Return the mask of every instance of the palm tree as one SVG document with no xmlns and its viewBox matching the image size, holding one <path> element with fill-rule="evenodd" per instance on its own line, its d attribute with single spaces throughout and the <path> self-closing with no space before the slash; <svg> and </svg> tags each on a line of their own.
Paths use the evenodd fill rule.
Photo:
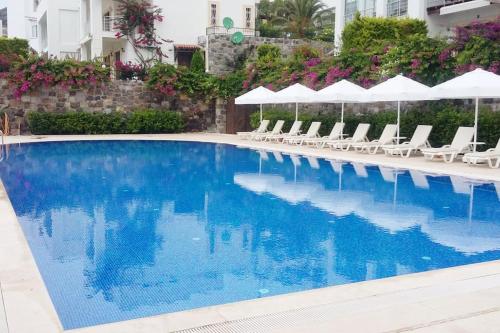
<svg viewBox="0 0 500 333">
<path fill-rule="evenodd" d="M 302 38 L 306 36 L 307 31 L 316 28 L 321 23 L 321 19 L 325 14 L 327 12 L 332 12 L 328 9 L 325 9 L 325 4 L 320 0 L 286 0 L 285 5 L 287 13 L 286 18 L 288 30 L 296 35 L 297 37 Z"/>
</svg>

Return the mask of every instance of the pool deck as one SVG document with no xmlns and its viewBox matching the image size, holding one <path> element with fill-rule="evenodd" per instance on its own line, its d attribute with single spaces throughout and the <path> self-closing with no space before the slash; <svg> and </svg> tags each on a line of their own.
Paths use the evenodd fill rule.
<svg viewBox="0 0 500 333">
<path fill-rule="evenodd" d="M 319 289 L 168 314 L 69 331 L 77 333 L 130 332 L 377 332 L 500 332 L 500 261 L 483 263 Z M 49 332 L 63 332 L 62 328 L 4 187 L 0 181 L 0 333 Z M 463 176 L 473 179 L 500 182 L 500 171 L 482 166 L 470 167 L 460 162 L 449 164 L 425 161 L 422 157 L 403 158 L 333 151 L 321 149 L 244 141 L 232 135 L 195 133 L 191 134 L 163 135 L 73 136 L 60 136 L 6 137 L 7 143 L 80 140 L 180 140 L 224 143 L 259 149 L 275 150 L 290 154 L 305 155 L 388 166 L 393 168 L 414 169 L 424 172 Z"/>
</svg>

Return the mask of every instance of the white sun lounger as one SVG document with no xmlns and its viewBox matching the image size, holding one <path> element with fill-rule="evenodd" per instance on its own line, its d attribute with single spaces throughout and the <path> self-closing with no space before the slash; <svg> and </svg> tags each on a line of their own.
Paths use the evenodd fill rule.
<svg viewBox="0 0 500 333">
<path fill-rule="evenodd" d="M 330 160 L 330 164 L 334 172 L 337 174 L 341 173 L 343 170 L 343 165 L 346 164 L 346 163 L 342 161 Z"/>
<path fill-rule="evenodd" d="M 411 153 L 420 149 L 427 148 L 431 147 L 428 141 L 432 126 L 427 125 L 418 125 L 410 141 L 395 145 L 387 145 L 381 146 L 386 155 L 398 155 L 398 154 L 402 157 L 408 158 L 411 154 Z"/>
<path fill-rule="evenodd" d="M 337 149 L 345 150 L 346 151 L 350 149 L 351 145 L 355 143 L 366 142 L 367 140 L 367 133 L 370 127 L 370 124 L 360 123 L 357 127 L 352 137 L 344 139 L 328 141 L 327 140 L 326 144 L 331 147 Z"/>
<path fill-rule="evenodd" d="M 364 142 L 354 143 L 352 145 L 356 152 L 363 152 L 365 151 L 370 154 L 376 154 L 379 148 L 383 146 L 394 142 L 397 131 L 397 125 L 393 124 L 387 124 L 384 129 L 379 139 L 368 142 Z"/>
<path fill-rule="evenodd" d="M 255 134 L 250 138 L 253 140 L 260 141 L 264 140 L 269 136 L 278 135 L 282 134 L 282 130 L 285 122 L 284 120 L 278 120 L 272 130 L 272 131 L 260 134 Z"/>
<path fill-rule="evenodd" d="M 409 172 L 411 178 L 415 186 L 416 187 L 424 189 L 428 189 L 430 188 L 428 180 L 426 174 L 423 173 L 419 171 L 410 169 Z"/>
<path fill-rule="evenodd" d="M 321 126 L 321 122 L 312 122 L 306 134 L 300 134 L 294 137 L 288 137 L 283 140 L 283 143 L 285 143 L 301 145 L 303 144 L 305 139 L 318 138 L 319 136 L 318 134 L 320 126 Z"/>
<path fill-rule="evenodd" d="M 344 127 L 345 123 L 336 122 L 328 136 L 313 138 L 309 138 L 304 140 L 304 141 L 307 145 L 311 144 L 315 144 L 318 148 L 322 148 L 325 146 L 326 142 L 336 140 L 342 139 L 341 135 Z"/>
<path fill-rule="evenodd" d="M 270 122 L 269 120 L 263 120 L 260 124 L 258 128 L 253 131 L 249 132 L 237 132 L 236 134 L 243 139 L 248 139 L 252 137 L 253 135 L 265 133 L 266 132 Z"/>
<path fill-rule="evenodd" d="M 300 162 L 301 157 L 297 155 L 293 154 L 290 154 L 289 156 L 292 162 L 295 167 L 300 167 L 301 165 L 301 160 Z"/>
<path fill-rule="evenodd" d="M 360 177 L 364 178 L 368 178 L 368 173 L 365 165 L 361 163 L 357 163 L 353 162 L 352 165 L 357 176 Z"/>
<path fill-rule="evenodd" d="M 281 153 L 277 151 L 273 151 L 272 153 L 275 159 L 278 163 L 283 163 L 284 161 L 283 157 Z"/>
<path fill-rule="evenodd" d="M 306 160 L 307 159 L 309 164 L 311 168 L 316 169 L 320 169 L 320 165 L 318 159 L 316 157 L 310 156 L 306 156 Z"/>
<path fill-rule="evenodd" d="M 492 148 L 484 152 L 478 152 L 468 153 L 463 156 L 463 161 L 471 165 L 476 165 L 483 162 L 488 163 L 489 167 L 494 168 L 500 168 L 500 138 L 495 148 Z"/>
<path fill-rule="evenodd" d="M 432 160 L 437 157 L 442 157 L 445 162 L 449 163 L 453 162 L 457 155 L 466 152 L 470 149 L 470 145 L 474 134 L 474 127 L 459 127 L 451 144 L 450 145 L 446 145 L 440 148 L 426 148 L 421 150 L 427 160 Z"/>
<path fill-rule="evenodd" d="M 379 166 L 379 171 L 381 175 L 385 182 L 389 182 L 394 183 L 396 180 L 395 176 L 397 171 L 395 169 L 387 167 L 381 166 Z"/>
<path fill-rule="evenodd" d="M 273 135 L 266 136 L 265 141 L 277 141 L 275 142 L 284 141 L 286 138 L 291 137 L 295 137 L 300 134 L 301 130 L 300 129 L 302 125 L 302 121 L 295 121 L 292 126 L 289 132 L 285 134 L 281 134 Z"/>
</svg>

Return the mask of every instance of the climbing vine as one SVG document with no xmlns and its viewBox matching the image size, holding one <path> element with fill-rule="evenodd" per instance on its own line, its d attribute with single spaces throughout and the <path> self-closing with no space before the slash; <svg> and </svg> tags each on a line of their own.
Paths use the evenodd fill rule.
<svg viewBox="0 0 500 333">
<path fill-rule="evenodd" d="M 125 38 L 132 47 L 139 61 L 144 68 L 149 68 L 154 61 L 161 61 L 162 57 L 166 57 L 161 48 L 162 44 L 169 41 L 160 37 L 157 32 L 155 25 L 156 22 L 162 22 L 164 18 L 160 7 L 154 6 L 149 0 L 117 0 L 118 4 L 118 11 L 121 15 L 115 19 L 114 26 L 118 31 L 115 35 L 117 39 Z"/>
</svg>

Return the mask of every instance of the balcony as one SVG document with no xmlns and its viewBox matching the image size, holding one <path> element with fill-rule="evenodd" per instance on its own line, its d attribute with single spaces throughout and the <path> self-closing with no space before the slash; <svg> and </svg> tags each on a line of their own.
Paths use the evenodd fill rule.
<svg viewBox="0 0 500 333">
<path fill-rule="evenodd" d="M 60 54 L 60 59 L 66 59 L 81 60 L 81 54 L 79 51 L 73 52 L 69 52 L 61 51 Z"/>
<path fill-rule="evenodd" d="M 104 16 L 103 19 L 103 31 L 106 32 L 114 32 L 118 31 L 114 26 L 116 21 L 122 17 L 118 16 Z"/>
<path fill-rule="evenodd" d="M 7 27 L 2 27 L 0 32 L 0 36 L 4 36 L 7 37 L 8 33 Z"/>
<path fill-rule="evenodd" d="M 229 29 L 227 29 L 223 26 L 211 26 L 206 28 L 206 34 L 207 36 L 212 35 L 231 35 L 235 33 L 236 32 L 240 32 L 244 34 L 242 35 L 249 36 L 256 36 L 256 31 L 255 29 L 245 28 L 236 28 L 236 27 Z"/>
<path fill-rule="evenodd" d="M 428 14 L 442 14 L 440 15 L 461 11 L 472 9 L 489 5 L 494 1 L 474 0 L 428 0 L 426 5 Z M 455 6 L 452 11 L 451 6 Z"/>
</svg>

